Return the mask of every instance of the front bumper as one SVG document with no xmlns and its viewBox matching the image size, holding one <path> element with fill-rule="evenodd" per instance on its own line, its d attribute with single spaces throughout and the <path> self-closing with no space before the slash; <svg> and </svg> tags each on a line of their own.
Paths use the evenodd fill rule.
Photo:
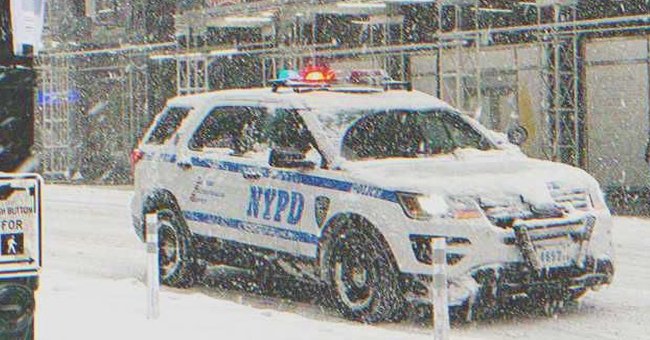
<svg viewBox="0 0 650 340">
<path fill-rule="evenodd" d="M 525 263 L 521 262 L 483 266 L 472 271 L 468 277 L 449 282 L 449 306 L 459 306 L 468 303 L 491 306 L 505 303 L 515 297 L 522 296 L 534 297 L 542 294 L 547 296 L 551 295 L 558 299 L 572 296 L 588 289 L 593 289 L 613 282 L 614 268 L 612 261 L 608 258 L 596 259 L 588 256 L 582 266 L 574 266 L 539 270 L 535 270 Z M 404 274 L 402 278 L 403 285 L 408 301 L 417 304 L 431 304 L 431 275 L 408 275 Z"/>
<path fill-rule="evenodd" d="M 514 297 L 524 295 L 530 297 L 551 295 L 558 299 L 570 297 L 582 291 L 611 283 L 613 279 L 614 271 L 613 263 L 608 259 L 602 259 L 596 260 L 589 257 L 582 266 L 576 266 L 539 270 L 534 270 L 524 263 L 515 263 L 499 268 L 492 267 L 479 269 L 473 273 L 472 277 L 476 280 L 480 288 L 476 296 L 476 300 L 484 304 L 502 304 Z"/>
<path fill-rule="evenodd" d="M 563 218 L 530 220 L 522 221 L 510 228 L 499 228 L 492 226 L 457 226 L 453 237 L 447 235 L 447 260 L 449 276 L 449 306 L 463 304 L 470 300 L 478 300 L 488 296 L 488 300 L 505 300 L 518 295 L 532 295 L 545 290 L 561 292 L 579 291 L 610 283 L 614 272 L 613 266 L 614 258 L 611 236 L 612 220 L 607 210 L 573 214 Z M 431 267 L 429 234 L 410 238 L 413 257 L 418 264 L 417 268 L 409 263 L 403 267 L 405 291 L 410 300 L 428 303 Z M 562 250 L 560 258 L 549 257 L 559 245 Z"/>
</svg>

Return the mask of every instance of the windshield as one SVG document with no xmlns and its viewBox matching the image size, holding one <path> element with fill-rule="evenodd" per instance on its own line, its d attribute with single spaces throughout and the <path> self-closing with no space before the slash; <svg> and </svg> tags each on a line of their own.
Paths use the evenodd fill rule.
<svg viewBox="0 0 650 340">
<path fill-rule="evenodd" d="M 393 110 L 369 113 L 358 112 L 361 117 L 344 134 L 341 148 L 343 157 L 349 160 L 358 160 L 392 158 L 413 158 L 428 157 L 450 153 L 457 149 L 471 148 L 481 150 L 487 150 L 493 148 L 492 144 L 458 114 L 444 111 L 421 111 Z"/>
</svg>

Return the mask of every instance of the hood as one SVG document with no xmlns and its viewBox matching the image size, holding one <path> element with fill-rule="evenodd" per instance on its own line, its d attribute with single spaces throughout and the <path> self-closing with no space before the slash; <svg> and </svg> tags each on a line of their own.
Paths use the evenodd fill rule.
<svg viewBox="0 0 650 340">
<path fill-rule="evenodd" d="M 526 202 L 539 206 L 554 202 L 548 187 L 565 190 L 584 189 L 591 193 L 598 189 L 598 183 L 588 174 L 580 169 L 559 163 L 528 158 L 521 154 L 504 151 L 457 150 L 454 154 L 428 158 L 414 159 L 390 159 L 352 162 L 346 163 L 345 168 L 355 179 L 368 182 L 373 185 L 394 190 L 430 195 L 455 196 L 468 196 L 495 199 L 505 199 L 518 196 L 522 196 Z"/>
</svg>

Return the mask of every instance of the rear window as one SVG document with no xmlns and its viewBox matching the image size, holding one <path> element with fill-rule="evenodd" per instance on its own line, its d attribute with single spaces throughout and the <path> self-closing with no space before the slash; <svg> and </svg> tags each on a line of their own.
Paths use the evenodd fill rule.
<svg viewBox="0 0 650 340">
<path fill-rule="evenodd" d="M 185 107 L 169 107 L 163 114 L 146 142 L 148 144 L 164 144 L 177 130 L 187 116 L 191 108 Z"/>
</svg>

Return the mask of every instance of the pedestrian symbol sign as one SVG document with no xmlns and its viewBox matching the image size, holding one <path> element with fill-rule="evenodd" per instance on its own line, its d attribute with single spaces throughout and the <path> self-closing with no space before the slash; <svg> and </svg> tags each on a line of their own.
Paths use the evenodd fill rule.
<svg viewBox="0 0 650 340">
<path fill-rule="evenodd" d="M 42 262 L 41 255 L 41 195 L 42 181 L 39 175 L 32 174 L 0 174 L 0 277 L 9 277 L 37 275 Z"/>
<path fill-rule="evenodd" d="M 4 234 L 0 236 L 1 244 L 1 250 L 0 255 L 23 255 L 24 244 L 23 242 L 24 236 L 23 234 Z"/>
</svg>

